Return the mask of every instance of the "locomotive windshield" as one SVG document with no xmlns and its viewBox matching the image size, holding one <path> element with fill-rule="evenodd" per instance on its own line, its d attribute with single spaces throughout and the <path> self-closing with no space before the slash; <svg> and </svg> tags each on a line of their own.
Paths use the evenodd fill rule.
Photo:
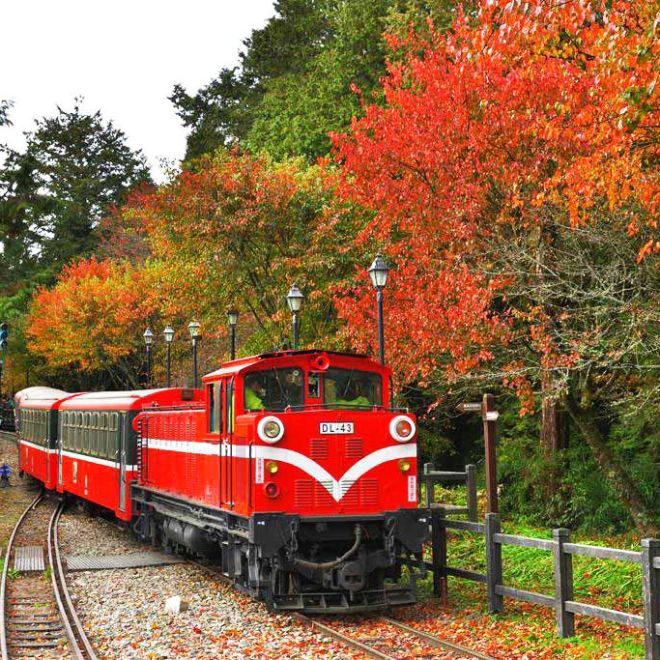
<svg viewBox="0 0 660 660">
<path fill-rule="evenodd" d="M 245 409 L 251 411 L 283 411 L 287 408 L 302 407 L 304 402 L 303 387 L 304 380 L 302 368 L 291 367 L 278 369 L 276 368 L 250 373 L 245 377 L 244 402 Z"/>
<path fill-rule="evenodd" d="M 334 407 L 369 407 L 382 405 L 382 380 L 380 375 L 376 373 L 349 369 L 331 368 L 323 373 L 323 391 L 324 403 Z"/>
</svg>

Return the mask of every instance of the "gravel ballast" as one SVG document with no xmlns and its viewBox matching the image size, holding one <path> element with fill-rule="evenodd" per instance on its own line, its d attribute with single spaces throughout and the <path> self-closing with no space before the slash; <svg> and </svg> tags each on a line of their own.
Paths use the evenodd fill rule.
<svg viewBox="0 0 660 660">
<path fill-rule="evenodd" d="M 113 570 L 71 572 L 68 577 L 69 586 L 84 626 L 100 657 L 109 658 L 349 658 L 362 657 L 340 644 L 323 638 L 289 616 L 269 613 L 263 604 L 242 595 L 202 568 L 191 564 L 177 564 L 166 566 Z M 113 523 L 95 518 L 77 510 L 70 510 L 61 519 L 60 536 L 63 555 L 100 555 L 123 554 L 144 551 L 147 547 L 133 539 Z M 188 607 L 177 615 L 166 613 L 165 601 L 172 596 L 179 596 Z"/>
</svg>

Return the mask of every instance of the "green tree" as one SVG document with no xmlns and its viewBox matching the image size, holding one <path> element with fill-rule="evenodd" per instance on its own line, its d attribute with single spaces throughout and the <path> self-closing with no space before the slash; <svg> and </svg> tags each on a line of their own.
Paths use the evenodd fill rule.
<svg viewBox="0 0 660 660">
<path fill-rule="evenodd" d="M 248 146 L 254 151 L 265 150 L 278 160 L 291 156 L 303 156 L 310 160 L 327 154 L 331 146 L 329 132 L 344 130 L 349 125 L 352 117 L 361 114 L 361 94 L 371 101 L 373 92 L 379 85 L 379 79 L 385 72 L 386 45 L 383 35 L 393 0 L 344 0 L 333 5 L 326 17 L 328 28 L 326 41 L 322 50 L 296 70 L 292 70 L 265 82 L 265 93 L 259 105 L 254 111 L 254 119 L 247 138 Z"/>
<path fill-rule="evenodd" d="M 253 31 L 250 37 L 244 41 L 244 49 L 240 54 L 241 67 L 222 69 L 216 78 L 192 96 L 180 85 L 176 85 L 170 98 L 184 125 L 191 130 L 187 140 L 186 161 L 242 140 L 246 137 L 253 121 L 254 110 L 259 106 L 268 82 L 281 76 L 302 71 L 308 61 L 320 51 L 328 36 L 324 7 L 330 5 L 330 0 L 280 0 L 274 4 L 276 13 L 263 28 Z"/>
<path fill-rule="evenodd" d="M 71 111 L 58 108 L 57 115 L 36 120 L 36 129 L 27 135 L 27 144 L 23 152 L 9 151 L 6 164 L 0 176 L 0 225 L 13 242 L 5 255 L 5 276 L 17 281 L 18 277 L 35 277 L 40 280 L 52 278 L 72 257 L 91 253 L 94 246 L 93 229 L 104 215 L 114 206 L 122 203 L 130 189 L 149 178 L 144 156 L 127 145 L 124 133 L 102 118 L 100 112 L 85 114 L 76 103 Z"/>
</svg>

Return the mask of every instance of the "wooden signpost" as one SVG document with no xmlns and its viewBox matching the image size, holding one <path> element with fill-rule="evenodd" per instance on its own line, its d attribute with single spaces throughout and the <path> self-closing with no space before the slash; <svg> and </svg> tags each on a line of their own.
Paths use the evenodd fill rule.
<svg viewBox="0 0 660 660">
<path fill-rule="evenodd" d="M 459 404 L 456 408 L 461 412 L 480 412 L 482 417 L 484 430 L 487 506 L 487 513 L 499 513 L 497 488 L 496 445 L 497 420 L 499 415 L 494 406 L 494 398 L 492 394 L 484 394 L 482 402 L 467 402 Z"/>
</svg>

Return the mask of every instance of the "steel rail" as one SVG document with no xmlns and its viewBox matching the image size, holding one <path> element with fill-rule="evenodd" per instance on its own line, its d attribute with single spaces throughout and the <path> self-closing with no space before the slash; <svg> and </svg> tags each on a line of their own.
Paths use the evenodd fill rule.
<svg viewBox="0 0 660 660">
<path fill-rule="evenodd" d="M 0 653 L 2 660 L 9 660 L 6 629 L 5 610 L 6 590 L 9 567 L 9 561 L 14 541 L 19 528 L 25 518 L 31 510 L 37 506 L 43 497 L 43 492 L 40 492 L 32 502 L 28 506 L 21 515 L 13 529 L 8 542 L 3 566 L 2 575 L 0 579 Z"/>
<path fill-rule="evenodd" d="M 291 613 L 292 617 L 298 620 L 324 635 L 333 638 L 349 647 L 360 651 L 370 657 L 377 658 L 381 660 L 394 660 L 394 656 L 391 656 L 379 651 L 364 643 L 340 632 L 305 615 L 300 613 Z"/>
<path fill-rule="evenodd" d="M 448 641 L 430 633 L 416 629 L 400 621 L 386 617 L 382 617 L 382 620 L 395 627 L 405 632 L 412 634 L 425 641 L 431 645 L 458 653 L 481 660 L 494 660 L 492 657 L 487 655 Z"/>
<path fill-rule="evenodd" d="M 68 614 L 64 607 L 56 577 L 53 547 L 53 532 L 54 522 L 63 505 L 61 501 L 54 511 L 49 521 L 48 532 L 48 556 L 50 571 L 51 582 L 56 601 L 65 633 L 69 642 L 71 649 L 76 660 L 85 660 L 84 656 L 80 650 L 75 634 L 72 628 Z"/>
<path fill-rule="evenodd" d="M 376 650 L 361 642 L 343 634 L 301 613 L 295 612 L 289 612 L 288 615 L 302 623 L 314 629 L 328 637 L 333 638 L 354 649 L 362 652 L 368 656 L 382 660 L 394 660 L 393 657 Z M 221 571 L 216 568 L 211 567 L 189 558 L 186 562 L 203 570 L 219 580 L 227 586 L 233 587 L 234 585 L 231 579 L 224 575 Z"/>
<path fill-rule="evenodd" d="M 96 660 L 97 656 L 88 639 L 70 596 L 67 585 L 59 550 L 58 522 L 65 505 L 63 500 L 56 509 L 49 524 L 49 560 L 52 568 L 51 579 L 61 617 L 63 621 L 67 635 L 74 651 L 74 655 L 79 660 Z"/>
<path fill-rule="evenodd" d="M 317 621 L 306 615 L 298 612 L 289 612 L 289 616 L 311 627 L 319 632 L 369 656 L 383 660 L 392 660 L 393 657 L 375 649 L 366 644 Z M 480 660 L 495 660 L 490 656 L 448 641 L 430 633 L 416 629 L 400 621 L 384 616 L 379 616 L 380 620 L 401 630 L 417 637 L 430 645 Z M 202 569 L 217 578 L 228 586 L 233 586 L 233 582 L 218 570 L 200 563 L 194 560 L 186 560 L 190 564 Z"/>
</svg>

